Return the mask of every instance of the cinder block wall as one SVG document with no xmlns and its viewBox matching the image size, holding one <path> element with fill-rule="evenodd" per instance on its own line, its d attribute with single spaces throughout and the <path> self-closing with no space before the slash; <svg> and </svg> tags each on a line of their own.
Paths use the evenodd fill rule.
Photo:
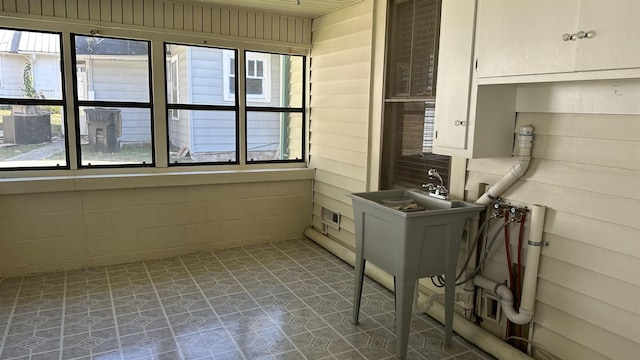
<svg viewBox="0 0 640 360">
<path fill-rule="evenodd" d="M 204 250 L 301 237 L 304 229 L 311 224 L 311 180 L 282 181 L 208 185 L 33 193 L 0 196 L 0 277 L 9 277 L 24 274 L 129 262 L 152 258 L 158 258 Z"/>
</svg>

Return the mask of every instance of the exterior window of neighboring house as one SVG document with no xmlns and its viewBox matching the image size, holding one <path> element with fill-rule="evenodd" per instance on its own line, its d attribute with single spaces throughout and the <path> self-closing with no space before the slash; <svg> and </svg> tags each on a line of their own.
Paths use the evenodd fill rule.
<svg viewBox="0 0 640 360">
<path fill-rule="evenodd" d="M 273 162 L 281 161 L 285 162 L 304 161 L 304 121 L 305 117 L 304 104 L 305 58 L 301 56 L 245 51 L 246 65 L 245 69 L 246 103 L 246 163 Z M 271 91 L 272 86 L 280 91 Z"/>
<path fill-rule="evenodd" d="M 154 162 L 152 133 L 153 129 L 150 62 L 150 42 L 146 41 L 121 39 L 94 36 L 72 35 L 74 68 L 84 64 L 89 72 L 86 92 L 93 94 L 86 99 L 76 92 L 76 117 L 80 122 L 76 125 L 81 128 L 86 127 L 86 135 L 76 136 L 79 153 L 79 167 L 104 167 L 153 166 Z"/>
<path fill-rule="evenodd" d="M 246 53 L 246 65 L 245 90 L 248 101 L 266 103 L 271 102 L 271 72 L 266 70 L 271 69 L 271 58 L 268 54 L 262 53 L 250 52 Z M 235 59 L 232 51 L 228 51 L 224 53 L 224 62 L 223 71 L 225 79 L 225 100 L 232 100 L 235 95 L 235 90 L 236 76 L 234 64 L 235 64 Z"/>
<path fill-rule="evenodd" d="M 0 152 L 0 169 L 14 169 L 23 168 L 34 169 L 69 168 L 68 147 L 65 137 L 65 104 L 62 80 L 61 34 L 55 33 L 6 29 L 0 28 L 0 56 L 1 60 L 0 77 L 2 84 L 0 91 L 0 118 L 4 135 L 0 141 L 3 145 Z"/>
<path fill-rule="evenodd" d="M 449 179 L 450 157 L 432 153 L 435 100 L 435 93 L 439 26 L 440 0 L 389 0 L 390 9 L 385 77 L 385 91 L 384 122 L 380 184 L 383 189 L 398 187 L 418 187 L 427 181 L 427 173 L 430 168 L 436 168 L 447 184 Z"/>
<path fill-rule="evenodd" d="M 239 128 L 239 111 L 236 90 L 236 68 L 237 51 L 212 47 L 175 44 L 165 43 L 165 53 L 187 59 L 180 65 L 185 67 L 167 80 L 167 109 L 169 113 L 180 111 L 181 118 L 189 121 L 168 122 L 169 165 L 235 164 L 239 163 Z M 189 89 L 180 97 L 175 96 L 175 89 Z M 167 73 L 172 73 L 173 65 L 167 61 Z"/>
<path fill-rule="evenodd" d="M 178 56 L 174 54 L 169 61 L 167 78 L 169 83 L 167 88 L 168 92 L 168 103 L 176 104 L 179 103 L 178 65 Z M 169 118 L 173 120 L 179 120 L 179 110 L 175 109 L 169 109 Z"/>
</svg>

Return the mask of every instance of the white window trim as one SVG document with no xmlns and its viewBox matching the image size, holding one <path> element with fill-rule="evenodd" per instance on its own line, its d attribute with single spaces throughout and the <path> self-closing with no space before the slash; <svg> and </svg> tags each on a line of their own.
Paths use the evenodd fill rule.
<svg viewBox="0 0 640 360">
<path fill-rule="evenodd" d="M 171 98 L 175 97 L 179 102 L 180 91 L 179 87 L 179 83 L 177 83 L 179 76 L 179 66 L 178 55 L 173 55 L 170 60 L 169 68 L 170 70 L 170 86 L 169 88 L 171 92 Z M 171 115 L 171 119 L 175 121 L 180 121 L 179 113 L 179 109 L 170 111 Z M 175 65 L 175 82 L 173 75 L 174 67 Z M 174 92 L 174 86 L 175 88 L 175 95 Z"/>
<path fill-rule="evenodd" d="M 263 62 L 263 92 L 261 95 L 251 94 L 247 94 L 246 97 L 247 101 L 270 103 L 271 101 L 271 58 L 270 54 L 264 53 L 246 52 L 245 69 L 247 69 L 249 61 L 259 61 Z M 223 85 L 224 101 L 235 101 L 235 94 L 229 91 L 229 87 L 232 77 L 230 74 L 230 67 L 229 63 L 231 59 L 234 59 L 234 51 L 225 50 L 223 53 Z M 236 70 L 236 77 L 237 75 L 237 68 Z M 247 74 L 246 78 L 249 78 Z"/>
</svg>

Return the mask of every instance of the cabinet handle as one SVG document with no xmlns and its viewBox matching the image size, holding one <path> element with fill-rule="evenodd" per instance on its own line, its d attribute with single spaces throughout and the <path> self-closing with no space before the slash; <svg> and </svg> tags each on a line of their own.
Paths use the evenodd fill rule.
<svg viewBox="0 0 640 360">
<path fill-rule="evenodd" d="M 584 31 L 580 31 L 574 34 L 564 33 L 561 37 L 563 41 L 570 41 L 568 40 L 574 41 L 580 39 L 589 39 L 594 37 L 595 36 L 595 32 L 594 31 L 590 31 L 586 32 Z"/>
<path fill-rule="evenodd" d="M 462 121 L 458 120 L 454 122 L 454 125 L 457 126 L 463 126 L 467 123 L 464 121 Z"/>
<path fill-rule="evenodd" d="M 586 32 L 584 31 L 580 31 L 575 35 L 578 39 L 582 39 L 586 38 L 589 39 L 594 37 L 595 36 L 595 32 L 594 31 L 590 31 Z"/>
</svg>

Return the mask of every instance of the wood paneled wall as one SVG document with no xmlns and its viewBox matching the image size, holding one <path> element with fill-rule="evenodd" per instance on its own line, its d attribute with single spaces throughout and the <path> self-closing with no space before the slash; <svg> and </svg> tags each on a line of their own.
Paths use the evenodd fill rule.
<svg viewBox="0 0 640 360">
<path fill-rule="evenodd" d="M 265 13 L 221 7 L 200 3 L 192 3 L 176 1 L 139 0 L 0 0 L 0 11 L 7 13 L 16 13 L 33 17 L 62 18 L 71 20 L 95 22 L 178 31 L 236 37 L 296 44 L 310 44 L 310 32 L 311 20 L 306 18 Z"/>
</svg>

